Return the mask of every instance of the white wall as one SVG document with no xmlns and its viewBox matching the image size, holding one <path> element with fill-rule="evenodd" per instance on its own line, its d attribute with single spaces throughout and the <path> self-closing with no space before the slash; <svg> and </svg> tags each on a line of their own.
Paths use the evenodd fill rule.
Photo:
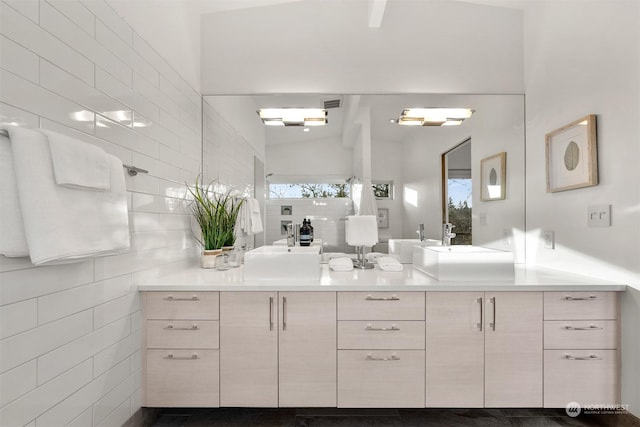
<svg viewBox="0 0 640 427">
<path fill-rule="evenodd" d="M 288 144 L 288 143 L 267 145 L 266 152 L 267 173 L 274 173 L 273 182 L 282 181 L 285 177 L 300 178 L 308 177 L 311 179 L 321 177 L 343 180 L 353 175 L 353 148 L 343 146 L 339 137 L 327 139 L 315 139 Z"/>
<path fill-rule="evenodd" d="M 34 267 L 27 258 L 0 258 L 0 425 L 42 427 L 61 425 L 85 426 L 121 426 L 141 405 L 141 314 L 136 284 L 146 277 L 162 273 L 198 255 L 189 228 L 189 216 L 183 200 L 184 182 L 193 182 L 201 166 L 201 96 L 102 0 L 80 2 L 65 0 L 40 1 L 20 0 L 0 2 L 0 123 L 50 129 L 76 137 L 118 156 L 123 162 L 148 169 L 150 173 L 126 178 L 130 211 L 131 251 L 122 255 L 98 258 L 69 265 Z M 117 124 L 103 116 L 110 111 L 132 111 L 136 122 L 145 119 L 151 126 L 133 128 L 131 122 Z M 81 110 L 92 119 L 85 122 L 73 121 L 70 114 Z M 249 174 L 239 168 L 233 176 L 248 179 Z"/>
<path fill-rule="evenodd" d="M 518 10 L 473 5 L 461 2 L 408 0 L 388 1 L 381 29 L 368 28 L 368 0 L 326 0 L 300 2 L 203 15 L 202 23 L 202 92 L 208 94 L 285 93 L 522 93 L 522 13 Z"/>
<path fill-rule="evenodd" d="M 640 289 L 640 156 L 640 3 L 623 1 L 609 2 L 585 1 L 578 4 L 574 2 L 538 2 L 525 10 L 525 79 L 527 126 L 527 262 L 562 270 L 567 270 L 624 283 Z M 590 113 L 597 114 L 599 185 L 560 193 L 546 193 L 544 141 L 545 134 Z M 637 291 L 626 292 L 623 307 L 623 402 L 631 405 L 632 412 L 640 415 L 640 331 L 638 327 L 640 304 Z M 590 228 L 586 226 L 587 208 L 591 204 L 612 204 L 612 226 L 607 228 Z M 538 237 L 540 230 L 554 230 L 556 238 L 556 250 L 543 249 Z"/>
<path fill-rule="evenodd" d="M 402 196 L 403 180 L 402 145 L 400 141 L 390 141 L 375 139 L 375 136 L 372 140 L 371 158 L 372 156 L 371 173 L 372 181 L 394 181 L 394 200 L 376 200 L 378 208 L 385 208 L 389 209 L 389 228 L 385 229 L 379 229 L 379 237 L 385 236 L 393 238 L 403 238 L 403 207 Z M 409 238 L 418 237 L 415 234 Z"/>
<path fill-rule="evenodd" d="M 403 220 L 403 238 L 414 238 L 419 223 L 424 223 L 427 238 L 441 239 L 442 209 L 441 170 L 441 155 L 470 137 L 471 144 L 473 192 L 472 209 L 472 231 L 474 244 L 514 251 L 516 262 L 524 263 L 524 179 L 524 131 L 523 127 L 524 101 L 521 95 L 460 95 L 447 97 L 447 105 L 462 105 L 476 110 L 473 116 L 458 127 L 418 128 L 412 136 L 402 142 L 403 200 L 404 213 Z M 507 192 L 505 201 L 480 201 L 480 160 L 503 151 L 507 152 Z M 511 232 L 511 237 L 505 241 L 503 237 L 504 231 Z M 486 217 L 486 224 L 480 224 L 480 213 Z M 412 196 L 415 192 L 417 199 L 413 201 Z"/>
</svg>

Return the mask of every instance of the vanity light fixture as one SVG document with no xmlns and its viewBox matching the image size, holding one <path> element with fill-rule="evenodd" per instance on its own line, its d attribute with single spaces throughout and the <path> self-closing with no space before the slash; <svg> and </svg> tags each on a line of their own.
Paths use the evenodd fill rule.
<svg viewBox="0 0 640 427">
<path fill-rule="evenodd" d="M 471 117 L 475 110 L 464 108 L 405 108 L 396 122 L 400 125 L 413 126 L 451 126 L 460 125 L 467 118 Z"/>
<path fill-rule="evenodd" d="M 318 108 L 263 108 L 256 111 L 262 121 L 267 126 L 321 126 L 328 123 L 326 110 Z"/>
</svg>

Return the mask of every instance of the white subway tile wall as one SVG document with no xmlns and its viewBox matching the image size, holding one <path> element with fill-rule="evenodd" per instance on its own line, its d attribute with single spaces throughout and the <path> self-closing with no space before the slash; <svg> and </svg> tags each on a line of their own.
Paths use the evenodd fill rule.
<svg viewBox="0 0 640 427">
<path fill-rule="evenodd" d="M 353 203 L 351 199 L 340 198 L 312 199 L 275 199 L 267 199 L 266 206 L 266 243 L 271 244 L 275 241 L 286 237 L 282 232 L 281 221 L 290 221 L 294 224 L 301 224 L 304 218 L 310 219 L 314 230 L 314 238 L 322 239 L 324 252 L 335 252 L 354 253 L 354 248 L 346 244 L 345 237 L 345 216 L 353 214 Z M 291 206 L 291 215 L 282 215 L 282 206 Z"/>
<path fill-rule="evenodd" d="M 185 182 L 194 182 L 201 169 L 201 96 L 103 0 L 0 0 L 0 124 L 55 130 L 99 147 L 124 161 L 149 170 L 149 175 L 125 176 L 129 195 L 131 246 L 129 253 L 60 266 L 34 267 L 27 258 L 0 258 L 0 425 L 8 427 L 97 426 L 119 426 L 141 407 L 141 314 L 136 282 L 171 270 L 176 263 L 187 262 L 199 253 L 191 233 L 189 211 L 183 199 Z M 253 153 L 243 144 L 229 136 L 216 140 L 208 173 L 241 188 L 253 182 Z"/>
</svg>

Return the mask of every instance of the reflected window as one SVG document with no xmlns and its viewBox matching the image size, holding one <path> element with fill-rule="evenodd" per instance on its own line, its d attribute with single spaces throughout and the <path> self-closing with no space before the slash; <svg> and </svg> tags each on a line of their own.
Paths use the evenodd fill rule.
<svg viewBox="0 0 640 427">
<path fill-rule="evenodd" d="M 269 198 L 274 199 L 292 199 L 315 198 L 346 198 L 350 197 L 350 187 L 348 184 L 334 183 L 336 184 L 328 183 L 269 183 Z"/>
</svg>

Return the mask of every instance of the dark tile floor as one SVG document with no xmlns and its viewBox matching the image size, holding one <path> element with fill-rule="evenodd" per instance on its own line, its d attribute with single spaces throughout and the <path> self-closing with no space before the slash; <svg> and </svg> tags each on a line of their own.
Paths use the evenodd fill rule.
<svg viewBox="0 0 640 427">
<path fill-rule="evenodd" d="M 397 409 L 344 409 L 322 408 L 270 409 L 240 408 L 224 408 L 220 409 L 163 409 L 153 427 L 306 427 L 377 427 L 482 426 L 563 426 L 640 427 L 640 420 L 630 415 L 580 415 L 575 418 L 568 417 L 563 409 Z"/>
</svg>

